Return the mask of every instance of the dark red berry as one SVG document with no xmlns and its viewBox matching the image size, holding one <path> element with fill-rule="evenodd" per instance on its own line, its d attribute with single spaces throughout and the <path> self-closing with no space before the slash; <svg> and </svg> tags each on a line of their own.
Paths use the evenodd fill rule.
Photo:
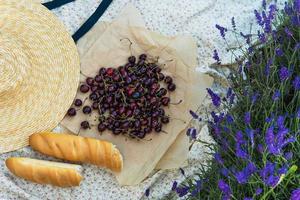
<svg viewBox="0 0 300 200">
<path fill-rule="evenodd" d="M 93 111 L 92 110 L 90 106 L 84 106 L 82 111 L 83 111 L 84 114 L 89 114 Z"/>
<path fill-rule="evenodd" d="M 89 91 L 89 87 L 86 85 L 84 84 L 80 86 L 80 91 L 83 93 L 87 93 Z"/>
<path fill-rule="evenodd" d="M 139 57 L 139 59 L 144 60 L 146 60 L 147 59 L 147 55 L 145 54 L 141 54 Z"/>
<path fill-rule="evenodd" d="M 97 102 L 93 102 L 92 107 L 92 109 L 97 110 L 99 108 L 99 104 Z"/>
<path fill-rule="evenodd" d="M 163 97 L 161 100 L 162 105 L 164 106 L 168 106 L 170 102 L 170 98 L 168 97 Z"/>
<path fill-rule="evenodd" d="M 176 85 L 174 83 L 170 83 L 168 86 L 168 90 L 171 91 L 175 91 L 176 89 Z"/>
<path fill-rule="evenodd" d="M 82 106 L 83 102 L 81 101 L 83 100 L 77 99 L 74 101 L 74 105 L 78 107 Z"/>
<path fill-rule="evenodd" d="M 136 61 L 136 57 L 135 56 L 131 56 L 128 58 L 128 62 L 132 64 L 134 64 Z"/>
<path fill-rule="evenodd" d="M 100 132 L 104 132 L 106 129 L 106 125 L 104 123 L 100 123 L 98 126 L 98 131 Z"/>
<path fill-rule="evenodd" d="M 169 117 L 165 116 L 164 115 L 161 119 L 161 121 L 164 125 L 165 124 L 169 123 Z"/>
<path fill-rule="evenodd" d="M 173 79 L 169 76 L 166 76 L 164 80 L 165 83 L 168 84 L 173 83 Z"/>
<path fill-rule="evenodd" d="M 90 125 L 88 121 L 85 121 L 81 122 L 81 128 L 84 129 L 89 129 L 90 127 Z"/>
<path fill-rule="evenodd" d="M 106 73 L 106 69 L 102 67 L 101 69 L 100 67 L 99 74 L 101 75 L 105 75 Z"/>
<path fill-rule="evenodd" d="M 109 68 L 106 70 L 106 74 L 109 76 L 112 76 L 114 73 L 114 69 L 113 68 Z"/>
<path fill-rule="evenodd" d="M 94 79 L 90 77 L 86 78 L 86 81 L 87 85 L 91 86 L 94 85 Z"/>
<path fill-rule="evenodd" d="M 76 109 L 75 108 L 71 108 L 67 111 L 67 115 L 71 117 L 75 116 L 76 114 Z"/>
</svg>

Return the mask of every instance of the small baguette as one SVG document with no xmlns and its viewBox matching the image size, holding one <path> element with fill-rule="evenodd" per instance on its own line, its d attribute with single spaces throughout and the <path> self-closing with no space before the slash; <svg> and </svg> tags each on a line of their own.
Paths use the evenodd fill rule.
<svg viewBox="0 0 300 200">
<path fill-rule="evenodd" d="M 62 187 L 66 187 L 79 186 L 82 179 L 82 177 L 80 173 L 81 169 L 81 165 L 68 164 L 55 162 L 45 161 L 27 158 L 21 158 L 13 157 L 6 160 L 6 165 L 9 170 L 15 175 L 22 178 L 26 179 L 26 180 L 41 184 L 50 184 L 56 186 Z"/>
<path fill-rule="evenodd" d="M 42 133 L 37 133 L 30 136 L 29 141 L 30 146 L 34 149 L 46 155 L 70 161 L 77 162 L 90 163 L 98 166 L 107 168 L 115 172 L 120 172 L 123 167 L 123 161 L 122 156 L 119 151 L 113 144 L 106 141 L 99 140 L 91 138 L 86 138 L 78 136 L 67 134 L 59 134 L 48 132 Z"/>
</svg>

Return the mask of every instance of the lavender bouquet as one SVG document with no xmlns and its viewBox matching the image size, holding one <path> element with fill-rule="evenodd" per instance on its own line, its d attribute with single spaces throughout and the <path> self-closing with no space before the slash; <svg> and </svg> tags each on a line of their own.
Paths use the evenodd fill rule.
<svg viewBox="0 0 300 200">
<path fill-rule="evenodd" d="M 220 95 L 208 88 L 208 93 L 212 100 L 212 103 L 216 109 L 210 115 L 208 123 L 210 132 L 217 144 L 210 144 L 215 153 L 212 161 L 204 168 L 200 168 L 199 174 L 189 178 L 184 184 L 178 185 L 175 180 L 172 187 L 173 193 L 166 198 L 179 197 L 189 199 L 221 199 L 248 200 L 253 199 L 300 200 L 300 175 L 299 171 L 300 161 L 300 58 L 300 0 L 285 3 L 284 10 L 279 10 L 275 3 L 268 6 L 264 0 L 262 12 L 254 11 L 257 23 L 260 29 L 257 33 L 248 34 L 237 31 L 234 18 L 232 18 L 232 25 L 231 29 L 216 25 L 225 41 L 227 34 L 234 34 L 238 37 L 243 39 L 245 45 L 237 50 L 231 50 L 233 55 L 241 55 L 235 57 L 234 62 L 237 66 L 228 77 L 230 84 L 226 94 Z M 222 65 L 217 49 L 212 55 L 218 65 Z M 195 119 L 200 118 L 196 113 L 191 112 Z M 195 133 L 191 136 L 195 139 Z"/>
</svg>

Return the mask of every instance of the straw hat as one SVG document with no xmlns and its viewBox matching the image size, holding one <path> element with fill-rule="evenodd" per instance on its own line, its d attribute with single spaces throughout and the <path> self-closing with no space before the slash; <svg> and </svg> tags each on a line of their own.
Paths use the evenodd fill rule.
<svg viewBox="0 0 300 200">
<path fill-rule="evenodd" d="M 80 69 L 79 58 L 76 46 L 72 39 L 58 19 L 39 3 L 29 0 L 1 0 L 0 3 L 0 153 L 6 152 L 18 149 L 28 144 L 28 138 L 32 133 L 52 129 L 62 120 L 67 110 L 71 105 L 76 93 L 79 81 Z"/>
</svg>

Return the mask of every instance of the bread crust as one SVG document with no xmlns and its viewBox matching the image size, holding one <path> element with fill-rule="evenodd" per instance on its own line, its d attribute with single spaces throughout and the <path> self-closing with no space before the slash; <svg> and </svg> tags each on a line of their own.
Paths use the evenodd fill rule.
<svg viewBox="0 0 300 200">
<path fill-rule="evenodd" d="M 115 172 L 120 172 L 123 167 L 123 160 L 122 156 L 117 148 L 111 143 L 106 141 L 89 138 L 67 134 L 60 134 L 49 132 L 45 132 L 41 133 L 36 133 L 30 136 L 29 141 L 30 146 L 35 150 L 40 152 L 46 155 L 70 161 L 77 162 L 88 163 L 107 168 Z"/>
<path fill-rule="evenodd" d="M 79 186 L 81 181 L 83 178 L 79 172 L 80 166 L 71 164 L 65 164 L 54 162 L 45 161 L 27 158 L 19 157 L 13 157 L 6 160 L 6 166 L 14 175 L 39 184 L 50 184 L 55 186 L 64 187 L 68 187 Z"/>
</svg>

